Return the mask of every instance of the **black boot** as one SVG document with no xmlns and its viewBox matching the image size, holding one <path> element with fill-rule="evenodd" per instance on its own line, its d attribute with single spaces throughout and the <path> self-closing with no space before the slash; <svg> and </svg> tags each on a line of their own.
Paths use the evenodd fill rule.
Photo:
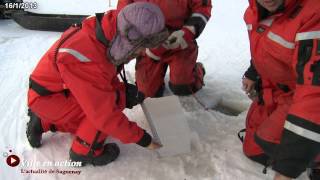
<svg viewBox="0 0 320 180">
<path fill-rule="evenodd" d="M 117 144 L 113 143 L 107 143 L 109 144 L 105 144 L 103 148 L 104 148 L 103 152 L 99 156 L 95 156 L 95 158 L 92 154 L 94 153 L 90 153 L 87 155 L 82 155 L 78 154 L 71 149 L 69 155 L 70 153 L 70 157 L 71 161 L 78 162 L 82 162 L 82 166 L 84 166 L 87 164 L 91 164 L 95 166 L 99 166 L 106 165 L 110 163 L 116 159 L 119 155 L 120 154 L 120 150 Z"/>
<path fill-rule="evenodd" d="M 42 127 L 41 124 L 40 118 L 35 115 L 31 110 L 28 110 L 28 116 L 30 117 L 30 121 L 27 124 L 27 131 L 26 129 L 27 138 L 31 146 L 37 148 L 41 146 L 42 134 L 44 132 Z"/>
</svg>

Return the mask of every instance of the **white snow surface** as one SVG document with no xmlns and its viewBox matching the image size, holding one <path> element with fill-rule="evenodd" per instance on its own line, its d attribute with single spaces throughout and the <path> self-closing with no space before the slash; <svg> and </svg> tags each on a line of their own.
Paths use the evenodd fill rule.
<svg viewBox="0 0 320 180">
<path fill-rule="evenodd" d="M 207 74 L 205 79 L 206 85 L 203 91 L 213 95 L 212 101 L 220 97 L 223 103 L 242 112 L 239 116 L 229 116 L 216 111 L 206 111 L 197 103 L 193 97 L 181 97 L 180 100 L 185 112 L 186 117 L 191 130 L 192 144 L 192 150 L 190 154 L 176 156 L 159 159 L 155 152 L 140 147 L 134 144 L 125 145 L 116 140 L 111 138 L 106 141 L 116 141 L 121 149 L 121 154 L 116 161 L 106 166 L 98 167 L 88 166 L 80 168 L 62 167 L 50 167 L 35 165 L 31 167 L 26 167 L 21 163 L 15 168 L 10 167 L 5 163 L 7 154 L 17 154 L 21 160 L 30 162 L 61 161 L 67 160 L 70 146 L 73 137 L 69 134 L 63 133 L 46 133 L 43 138 L 43 147 L 36 149 L 31 148 L 27 141 L 25 131 L 28 120 L 26 103 L 28 84 L 28 77 L 41 57 L 46 51 L 59 37 L 62 33 L 34 31 L 24 29 L 11 20 L 0 20 L 0 140 L 0 180 L 15 179 L 49 180 L 54 179 L 86 179 L 129 180 L 133 179 L 142 180 L 198 180 L 202 179 L 213 180 L 257 180 L 272 179 L 274 172 L 268 168 L 268 175 L 262 174 L 262 166 L 247 159 L 242 152 L 242 145 L 237 136 L 237 132 L 244 127 L 246 114 L 250 101 L 241 90 L 241 77 L 249 64 L 250 56 L 246 27 L 242 17 L 247 4 L 247 0 L 213 0 L 213 15 L 202 35 L 198 40 L 199 46 L 199 61 L 205 65 Z M 150 131 L 142 110 L 139 106 L 131 110 L 125 110 L 129 118 Z M 64 170 L 81 170 L 81 175 L 64 174 L 59 173 L 29 174 L 21 173 L 22 169 L 45 170 L 55 169 Z M 78 0 L 76 4 L 77 10 L 84 12 L 93 7 L 93 3 L 89 6 L 83 1 Z M 67 1 L 60 0 L 57 8 L 63 9 L 64 13 L 74 10 L 66 5 Z M 134 75 L 134 63 L 130 63 L 127 68 Z M 305 173 L 300 179 L 307 179 Z M 55 9 L 52 5 L 49 9 Z M 113 6 L 117 3 L 113 1 Z"/>
</svg>

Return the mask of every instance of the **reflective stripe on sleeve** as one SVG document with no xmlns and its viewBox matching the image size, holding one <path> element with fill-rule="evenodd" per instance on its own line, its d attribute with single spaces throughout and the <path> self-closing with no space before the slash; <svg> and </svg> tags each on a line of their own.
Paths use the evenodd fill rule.
<svg viewBox="0 0 320 180">
<path fill-rule="evenodd" d="M 199 17 L 203 20 L 205 24 L 209 21 L 207 19 L 203 14 L 199 13 L 194 13 L 190 16 L 193 17 Z"/>
<path fill-rule="evenodd" d="M 91 60 L 85 56 L 83 55 L 79 52 L 75 50 L 67 48 L 61 48 L 57 51 L 60 53 L 68 53 L 72 55 L 81 62 L 91 62 Z"/>
<path fill-rule="evenodd" d="M 298 41 L 304 40 L 315 39 L 320 39 L 320 31 L 309 31 L 311 32 L 307 32 L 297 33 L 296 38 L 295 40 Z"/>
<path fill-rule="evenodd" d="M 294 49 L 295 45 L 295 43 L 291 42 L 290 42 L 286 40 L 280 36 L 270 31 L 267 36 L 268 36 L 268 38 L 284 47 L 290 49 Z"/>
<path fill-rule="evenodd" d="M 151 58 L 155 60 L 160 60 L 160 57 L 156 55 L 151 51 L 150 50 L 148 47 L 146 50 L 146 54 Z"/>
</svg>

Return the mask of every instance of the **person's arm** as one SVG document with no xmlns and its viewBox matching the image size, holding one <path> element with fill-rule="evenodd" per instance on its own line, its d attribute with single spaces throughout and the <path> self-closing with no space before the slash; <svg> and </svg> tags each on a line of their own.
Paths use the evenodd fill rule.
<svg viewBox="0 0 320 180">
<path fill-rule="evenodd" d="M 242 88 L 249 97 L 253 99 L 256 94 L 254 93 L 256 82 L 258 78 L 258 74 L 256 70 L 252 61 L 251 59 L 250 64 L 250 65 L 246 72 L 244 74 L 242 80 Z"/>
<path fill-rule="evenodd" d="M 299 128 L 311 130 L 309 125 L 314 123 L 314 128 L 319 127 L 320 121 L 320 115 L 319 111 L 320 103 L 320 40 L 320 13 L 317 13 L 308 20 L 305 24 L 299 31 L 296 36 L 296 46 L 294 56 L 295 58 L 292 64 L 296 73 L 297 80 L 296 83 L 296 87 L 294 96 L 294 100 L 289 110 L 285 127 L 295 132 L 295 130 L 288 128 L 289 124 L 293 124 L 299 127 Z M 320 131 L 316 132 L 320 137 Z"/>
<path fill-rule="evenodd" d="M 125 106 L 126 97 L 125 96 L 125 88 L 121 85 L 117 87 L 114 86 L 114 82 L 116 77 L 112 77 L 116 70 L 111 68 L 107 69 L 105 65 L 93 60 L 93 54 L 98 57 L 97 53 L 93 53 L 93 52 L 85 54 L 75 49 L 64 48 L 64 50 L 59 52 L 58 56 L 59 60 L 57 64 L 63 80 L 67 87 L 75 98 L 88 118 L 94 125 L 98 129 L 104 133 L 114 137 L 125 143 L 136 143 L 145 147 L 149 146 L 152 140 L 150 135 L 141 128 L 134 122 L 130 121 L 123 113 Z"/>
<path fill-rule="evenodd" d="M 185 24 L 185 27 L 190 28 L 190 27 L 195 29 L 194 30 L 195 38 L 199 37 L 200 33 L 201 34 L 205 27 L 211 16 L 211 11 L 212 7 L 211 0 L 192 0 L 190 6 L 192 13 L 190 17 L 187 20 Z"/>
<path fill-rule="evenodd" d="M 307 166 L 308 163 L 312 162 L 319 153 L 320 139 L 320 113 L 319 109 L 320 105 L 320 28 L 320 13 L 316 13 L 313 15 L 305 19 L 305 22 L 299 30 L 296 36 L 296 41 L 294 59 L 292 65 L 296 74 L 296 86 L 294 92 L 293 102 L 291 103 L 285 123 L 280 144 L 277 149 L 277 154 L 273 168 L 276 171 L 280 173 L 280 177 L 288 176 L 289 177 L 295 178 L 299 176 Z M 296 149 L 293 152 L 292 149 Z"/>
<path fill-rule="evenodd" d="M 244 73 L 244 77 L 249 79 L 253 81 L 256 81 L 258 77 L 258 74 L 254 65 L 251 59 L 250 61 L 250 65 L 246 72 Z"/>
<path fill-rule="evenodd" d="M 186 21 L 183 27 L 179 30 L 172 32 L 163 46 L 167 49 L 185 49 L 188 47 L 188 43 L 199 37 L 200 33 L 201 34 L 205 27 L 208 21 L 211 16 L 211 0 L 191 0 L 189 4 L 189 7 L 191 12 L 190 16 Z"/>
</svg>

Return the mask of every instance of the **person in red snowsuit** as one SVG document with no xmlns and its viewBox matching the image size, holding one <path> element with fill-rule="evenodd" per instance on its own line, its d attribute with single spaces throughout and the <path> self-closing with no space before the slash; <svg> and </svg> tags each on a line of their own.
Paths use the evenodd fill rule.
<svg viewBox="0 0 320 180">
<path fill-rule="evenodd" d="M 246 156 L 267 166 L 272 165 L 273 169 L 278 172 L 274 179 L 288 179 L 298 177 L 309 165 L 320 151 L 320 113 L 319 109 L 320 103 L 320 4 L 318 0 L 250 0 L 250 4 L 245 13 L 244 18 L 248 28 L 251 53 L 251 65 L 244 75 L 243 83 L 243 87 L 247 94 L 251 94 L 255 88 L 258 95 L 254 100 L 247 115 L 246 124 L 246 134 L 244 140 L 243 149 Z"/>
<path fill-rule="evenodd" d="M 147 97 L 161 97 L 165 88 L 164 79 L 168 66 L 170 67 L 170 77 L 169 86 L 173 93 L 177 95 L 188 95 L 194 93 L 203 87 L 203 80 L 205 72 L 202 63 L 197 63 L 198 51 L 198 47 L 195 39 L 202 33 L 211 15 L 211 0 L 186 0 L 182 1 L 170 0 L 149 0 L 147 1 L 158 5 L 164 14 L 166 21 L 166 26 L 169 30 L 171 34 L 166 42 L 162 45 L 156 48 L 149 48 L 137 58 L 136 69 L 136 82 L 139 90 Z M 119 0 L 117 6 L 118 10 L 133 2 L 142 2 L 139 0 Z"/>
<path fill-rule="evenodd" d="M 152 142 L 151 136 L 134 122 L 130 121 L 122 111 L 126 108 L 131 108 L 143 100 L 135 85 L 127 83 L 125 77 L 121 72 L 123 65 L 133 58 L 147 47 L 154 47 L 166 40 L 169 34 L 165 26 L 163 14 L 158 7 L 150 3 L 134 3 L 119 12 L 112 10 L 104 14 L 98 14 L 83 21 L 81 27 L 73 26 L 63 33 L 61 37 L 47 52 L 42 58 L 30 76 L 30 88 L 28 92 L 28 101 L 30 120 L 27 127 L 28 139 L 32 147 L 40 147 L 42 134 L 50 130 L 55 131 L 68 132 L 75 135 L 70 151 L 70 158 L 74 161 L 80 161 L 83 165 L 87 163 L 95 165 L 104 165 L 116 159 L 119 154 L 119 147 L 113 143 L 104 144 L 105 139 L 110 135 L 124 143 L 136 143 L 141 146 L 151 149 L 159 148 L 158 144 Z M 116 77 L 120 73 L 123 78 L 123 83 Z"/>
</svg>

